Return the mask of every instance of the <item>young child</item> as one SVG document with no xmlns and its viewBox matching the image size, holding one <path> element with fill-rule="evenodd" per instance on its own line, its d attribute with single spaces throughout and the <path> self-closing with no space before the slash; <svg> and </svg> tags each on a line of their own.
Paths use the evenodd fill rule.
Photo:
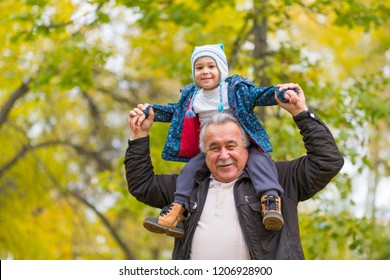
<svg viewBox="0 0 390 280">
<path fill-rule="evenodd" d="M 182 222 L 189 207 L 188 199 L 195 183 L 195 174 L 203 165 L 205 161 L 205 155 L 199 151 L 199 133 L 201 124 L 215 114 L 219 112 L 226 112 L 232 114 L 239 122 L 248 134 L 252 142 L 249 152 L 247 167 L 261 205 L 264 226 L 268 230 L 280 230 L 284 222 L 281 210 L 281 203 L 280 198 L 283 194 L 283 189 L 278 182 L 277 173 L 274 163 L 268 153 L 273 150 L 266 131 L 253 112 L 254 106 L 264 106 L 277 105 L 275 98 L 275 91 L 281 102 L 295 102 L 296 95 L 291 90 L 283 91 L 274 86 L 264 87 L 258 87 L 240 75 L 228 76 L 228 66 L 222 43 L 215 45 L 206 45 L 195 48 L 191 58 L 192 74 L 195 82 L 181 89 L 182 96 L 178 103 L 163 105 L 154 104 L 150 105 L 155 111 L 154 121 L 171 122 L 168 135 L 162 155 L 165 160 L 181 161 L 188 162 L 183 168 L 177 180 L 174 202 L 170 205 L 163 208 L 158 218 L 149 217 L 144 220 L 144 227 L 153 233 L 163 233 L 173 237 L 179 238 L 184 236 L 184 226 Z M 146 117 L 149 107 L 144 112 Z"/>
</svg>

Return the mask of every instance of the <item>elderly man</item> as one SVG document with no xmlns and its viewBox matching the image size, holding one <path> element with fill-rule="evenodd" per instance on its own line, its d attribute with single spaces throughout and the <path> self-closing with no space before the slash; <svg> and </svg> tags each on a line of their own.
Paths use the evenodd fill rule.
<svg viewBox="0 0 390 280">
<path fill-rule="evenodd" d="M 207 157 L 204 167 L 197 172 L 197 181 L 189 200 L 190 210 L 184 219 L 185 237 L 175 240 L 173 259 L 304 259 L 299 232 L 297 206 L 299 202 L 310 198 L 325 187 L 343 166 L 344 160 L 336 145 L 331 132 L 315 113 L 307 108 L 304 93 L 298 84 L 283 84 L 281 88 L 296 88 L 298 92 L 298 102 L 278 104 L 290 113 L 299 128 L 308 154 L 292 161 L 276 162 L 279 182 L 285 188 L 281 203 L 285 224 L 280 231 L 266 231 L 261 222 L 262 210 L 246 167 L 249 142 L 247 136 L 233 117 L 226 114 L 219 114 L 201 128 L 200 147 Z M 177 175 L 158 175 L 154 173 L 150 157 L 149 142 L 149 131 L 153 122 L 153 110 L 149 109 L 149 116 L 146 120 L 142 112 L 148 104 L 141 104 L 129 113 L 129 125 L 132 133 L 124 160 L 129 191 L 140 201 L 153 207 L 161 208 L 173 201 Z"/>
</svg>

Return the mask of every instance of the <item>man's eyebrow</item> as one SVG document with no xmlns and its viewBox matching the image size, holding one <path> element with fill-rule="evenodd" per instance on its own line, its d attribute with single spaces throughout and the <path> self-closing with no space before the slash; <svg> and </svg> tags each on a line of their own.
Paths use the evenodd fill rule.
<svg viewBox="0 0 390 280">
<path fill-rule="evenodd" d="M 211 142 L 210 144 L 209 142 L 208 148 L 216 146 L 217 146 L 219 145 L 215 142 Z"/>
<path fill-rule="evenodd" d="M 238 145 L 237 141 L 233 140 L 231 140 L 224 142 L 223 145 L 229 145 L 231 144 Z M 211 142 L 208 146 L 208 148 L 216 146 L 218 146 L 220 145 L 216 142 Z"/>
</svg>

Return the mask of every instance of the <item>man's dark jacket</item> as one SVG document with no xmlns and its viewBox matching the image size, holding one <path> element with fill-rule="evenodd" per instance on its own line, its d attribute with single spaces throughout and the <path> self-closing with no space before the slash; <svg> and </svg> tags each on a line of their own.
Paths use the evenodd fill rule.
<svg viewBox="0 0 390 280">
<path fill-rule="evenodd" d="M 275 162 L 278 173 L 278 179 L 284 190 L 284 194 L 281 199 L 282 211 L 285 223 L 280 231 L 267 231 L 262 224 L 261 206 L 246 169 L 241 175 L 235 185 L 234 190 L 235 204 L 243 233 L 252 259 L 304 259 L 303 251 L 300 240 L 297 206 L 299 202 L 309 199 L 325 187 L 340 170 L 344 163 L 343 156 L 339 151 L 332 135 L 327 127 L 312 110 L 300 113 L 293 118 L 300 130 L 308 154 L 291 161 Z M 130 193 L 138 200 L 153 207 L 161 208 L 173 202 L 176 183 L 177 174 L 169 175 L 160 175 L 154 174 L 153 167 L 150 157 L 149 142 L 149 137 L 129 141 L 129 146 L 126 152 L 124 163 L 126 170 L 126 176 Z M 210 172 L 205 164 L 203 169 L 198 171 L 196 185 L 190 197 L 190 212 L 185 221 L 185 236 L 180 239 L 176 239 L 172 259 L 190 259 L 191 243 L 207 196 Z"/>
</svg>

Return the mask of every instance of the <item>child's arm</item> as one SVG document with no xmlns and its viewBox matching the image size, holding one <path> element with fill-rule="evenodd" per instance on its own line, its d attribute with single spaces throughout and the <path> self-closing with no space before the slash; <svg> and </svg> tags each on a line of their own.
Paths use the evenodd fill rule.
<svg viewBox="0 0 390 280">
<path fill-rule="evenodd" d="M 159 122 L 171 122 L 174 110 L 174 105 L 176 104 L 169 103 L 168 105 L 152 104 L 147 106 L 145 110 L 143 110 L 144 115 L 145 113 L 145 118 L 149 117 L 148 116 L 148 112 L 150 107 L 152 107 L 155 113 L 154 117 L 154 121 Z"/>
<path fill-rule="evenodd" d="M 147 103 L 143 104 L 138 104 L 137 107 L 133 108 L 130 112 L 135 116 L 137 116 L 137 124 L 140 125 L 143 121 L 149 117 L 149 109 L 152 108 L 154 113 L 153 120 L 153 121 L 160 122 L 171 122 L 174 110 L 174 104 L 163 105 L 153 104 L 151 105 Z"/>
<path fill-rule="evenodd" d="M 284 103 L 295 102 L 296 100 L 297 99 L 293 97 L 297 94 L 297 90 L 295 88 L 289 89 L 281 89 L 277 86 L 261 87 L 256 87 L 254 90 L 254 95 L 256 99 L 254 103 L 256 107 L 257 106 L 271 106 L 276 105 L 278 104 L 276 100 L 275 99 L 275 93 L 281 102 Z"/>
</svg>

